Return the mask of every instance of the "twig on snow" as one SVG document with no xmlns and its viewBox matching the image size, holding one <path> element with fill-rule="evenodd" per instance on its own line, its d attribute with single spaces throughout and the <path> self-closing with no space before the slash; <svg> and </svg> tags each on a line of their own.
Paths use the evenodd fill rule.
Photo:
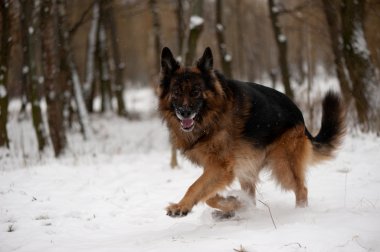
<svg viewBox="0 0 380 252">
<path fill-rule="evenodd" d="M 275 223 L 274 219 L 272 215 L 270 207 L 265 203 L 263 201 L 259 200 L 258 201 L 268 208 L 269 213 L 273 224 L 276 230 L 277 228 L 277 227 Z"/>
<path fill-rule="evenodd" d="M 240 244 L 240 248 L 236 249 L 234 248 L 233 250 L 237 252 L 249 252 L 241 245 Z"/>
</svg>

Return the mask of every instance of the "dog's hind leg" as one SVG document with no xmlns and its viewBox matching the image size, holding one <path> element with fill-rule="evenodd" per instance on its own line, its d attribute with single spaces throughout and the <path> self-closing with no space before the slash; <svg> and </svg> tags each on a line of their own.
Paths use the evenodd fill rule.
<svg viewBox="0 0 380 252">
<path fill-rule="evenodd" d="M 303 132 L 301 127 L 297 127 L 286 132 L 277 143 L 274 144 L 268 156 L 269 161 L 269 165 L 272 169 L 272 173 L 282 187 L 288 190 L 294 190 L 296 201 L 296 207 L 306 207 L 308 204 L 308 191 L 305 184 L 305 172 L 307 163 L 310 157 L 311 147 Z"/>
<path fill-rule="evenodd" d="M 307 189 L 305 183 L 305 176 L 304 167 L 299 165 L 292 157 L 286 156 L 286 158 L 284 154 L 284 157 L 274 161 L 271 165 L 272 170 L 272 174 L 276 179 L 281 186 L 285 189 L 294 191 L 296 200 L 296 207 L 306 207 L 308 203 L 307 194 Z"/>
<path fill-rule="evenodd" d="M 254 205 L 256 205 L 256 187 L 255 182 L 243 179 L 239 179 L 239 182 L 241 186 L 241 189 L 247 193 L 250 197 L 252 200 Z"/>
</svg>

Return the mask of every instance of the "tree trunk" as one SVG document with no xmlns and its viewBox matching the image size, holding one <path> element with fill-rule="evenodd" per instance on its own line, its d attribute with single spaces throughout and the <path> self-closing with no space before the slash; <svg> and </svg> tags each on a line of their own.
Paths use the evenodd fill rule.
<svg viewBox="0 0 380 252">
<path fill-rule="evenodd" d="M 100 71 L 100 80 L 101 102 L 101 112 L 106 112 L 112 110 L 111 101 L 111 84 L 109 68 L 108 57 L 106 35 L 105 29 L 103 21 L 101 16 L 100 28 L 99 26 L 98 45 L 98 68 Z"/>
<path fill-rule="evenodd" d="M 185 32 L 184 11 L 184 1 L 182 0 L 177 0 L 176 17 L 177 15 L 177 35 L 178 51 L 177 55 L 179 55 L 179 59 L 182 63 L 183 61 L 183 48 L 185 36 Z M 171 158 L 170 165 L 173 169 L 179 166 L 178 165 L 177 151 L 174 145 L 172 143 L 171 145 Z"/>
<path fill-rule="evenodd" d="M 10 32 L 11 23 L 10 12 L 10 1 L 5 0 L 0 2 L 1 20 L 2 23 L 1 28 L 1 40 L 0 63 L 0 148 L 5 147 L 9 148 L 9 141 L 7 129 L 8 111 L 8 99 L 7 86 L 9 66 L 9 58 L 12 40 Z"/>
<path fill-rule="evenodd" d="M 180 59 L 182 62 L 184 40 L 185 36 L 185 30 L 184 15 L 184 11 L 183 0 L 177 0 L 176 17 L 177 15 L 177 34 L 178 50 L 178 54 L 181 58 Z"/>
<path fill-rule="evenodd" d="M 62 84 L 59 79 L 59 63 L 58 46 L 57 23 L 57 8 L 55 0 L 43 0 L 42 7 L 41 31 L 44 69 L 44 77 L 45 95 L 47 106 L 47 111 L 49 130 L 54 150 L 55 156 L 57 157 L 63 154 L 67 143 L 63 121 L 62 90 Z"/>
<path fill-rule="evenodd" d="M 157 5 L 157 1 L 155 0 L 149 0 L 149 4 L 152 16 L 153 28 L 154 40 L 155 56 L 155 61 L 156 61 L 155 65 L 157 68 L 157 73 L 159 72 L 160 68 L 160 56 L 162 45 L 160 33 L 161 27 Z"/>
<path fill-rule="evenodd" d="M 268 0 L 269 12 L 273 31 L 278 50 L 278 60 L 281 73 L 282 81 L 284 86 L 285 92 L 287 96 L 293 99 L 294 97 L 293 91 L 290 84 L 290 76 L 287 59 L 287 38 L 283 33 L 281 28 L 279 24 L 279 7 L 276 0 Z"/>
<path fill-rule="evenodd" d="M 352 0 L 343 0 L 341 7 L 342 27 L 343 49 L 343 53 L 351 81 L 352 85 L 352 94 L 354 98 L 359 122 L 363 131 L 375 130 L 380 131 L 379 106 L 379 86 L 377 83 L 375 75 L 374 68 L 370 59 L 370 55 L 364 33 L 364 22 L 365 0 L 360 1 Z"/>
<path fill-rule="evenodd" d="M 203 30 L 204 22 L 203 17 L 202 19 L 203 13 L 203 0 L 195 0 L 194 5 L 192 9 L 192 13 L 190 19 L 189 30 L 190 28 L 189 36 L 187 42 L 187 48 L 185 56 L 185 65 L 189 66 L 190 65 L 194 63 L 194 61 L 198 40 Z"/>
<path fill-rule="evenodd" d="M 110 32 L 110 38 L 112 50 L 112 58 L 115 68 L 115 81 L 114 79 L 115 87 L 115 95 L 117 102 L 117 112 L 119 116 L 127 116 L 127 111 L 125 105 L 123 94 L 124 88 L 124 79 L 123 75 L 124 73 L 125 63 L 122 61 L 121 56 L 119 42 L 117 34 L 118 34 L 113 6 L 113 1 L 110 1 L 107 7 L 105 13 L 107 31 L 108 29 Z"/>
<path fill-rule="evenodd" d="M 87 43 L 86 67 L 85 72 L 84 95 L 85 95 L 86 105 L 88 111 L 93 113 L 93 106 L 94 94 L 96 82 L 94 77 L 95 67 L 95 58 L 97 38 L 99 27 L 99 0 L 95 0 L 92 10 L 92 17 L 90 30 L 87 37 L 88 38 Z"/>
<path fill-rule="evenodd" d="M 352 96 L 350 86 L 349 78 L 346 73 L 346 67 L 344 61 L 343 54 L 343 50 L 341 40 L 341 34 L 339 26 L 339 21 L 337 15 L 338 10 L 333 1 L 329 0 L 322 0 L 323 4 L 323 8 L 326 18 L 328 26 L 330 38 L 331 46 L 333 53 L 334 57 L 335 69 L 342 93 L 346 104 L 349 104 Z"/>
<path fill-rule="evenodd" d="M 231 66 L 232 56 L 227 52 L 227 48 L 225 40 L 224 32 L 223 17 L 223 9 L 222 0 L 216 0 L 216 33 L 218 45 L 220 56 L 223 73 L 225 75 L 229 78 L 232 78 L 232 70 Z"/>
<path fill-rule="evenodd" d="M 39 87 L 43 80 L 42 76 L 38 76 L 39 74 L 39 70 L 37 64 L 39 64 L 38 60 L 40 59 L 38 55 L 39 49 L 40 44 L 38 42 L 40 39 L 39 35 L 40 35 L 39 27 L 40 25 L 40 13 L 41 7 L 39 1 L 35 1 L 21 0 L 20 2 L 21 4 L 23 15 L 25 15 L 26 23 L 25 21 L 26 26 L 22 28 L 24 32 L 28 34 L 26 37 L 27 41 L 27 47 L 28 79 L 27 83 L 29 84 L 28 90 L 29 96 L 30 94 L 29 101 L 31 102 L 33 123 L 37 139 L 39 151 L 43 151 L 47 144 L 47 138 L 45 128 L 43 121 L 41 108 L 40 103 Z"/>
<path fill-rule="evenodd" d="M 236 35 L 237 42 L 236 40 L 237 46 L 237 63 L 239 67 L 236 68 L 238 76 L 241 80 L 243 78 L 246 79 L 247 77 L 246 70 L 246 66 L 244 58 L 245 46 L 244 33 L 243 24 L 245 20 L 244 20 L 241 7 L 242 7 L 242 1 L 240 0 L 236 0 L 235 2 L 235 6 L 236 24 L 237 37 Z M 249 70 L 253 72 L 253 68 Z"/>
<path fill-rule="evenodd" d="M 22 58 L 22 65 L 21 76 L 22 74 L 21 81 L 22 85 L 21 90 L 21 103 L 22 101 L 20 112 L 18 117 L 19 121 L 27 117 L 27 112 L 26 110 L 30 95 L 28 92 L 28 86 L 29 88 L 28 79 L 28 75 L 29 69 L 28 64 L 27 37 L 28 36 L 27 27 L 28 27 L 25 15 L 23 11 L 20 11 L 21 36 Z"/>
<path fill-rule="evenodd" d="M 84 138 L 88 139 L 92 134 L 89 122 L 87 111 L 84 100 L 82 88 L 80 81 L 78 72 L 75 64 L 69 37 L 67 20 L 65 0 L 57 0 L 58 8 L 58 17 L 59 21 L 58 23 L 60 40 L 64 51 L 64 57 L 65 63 L 69 70 L 72 83 L 73 87 L 73 91 L 78 112 L 79 121 L 81 128 L 82 133 Z"/>
</svg>

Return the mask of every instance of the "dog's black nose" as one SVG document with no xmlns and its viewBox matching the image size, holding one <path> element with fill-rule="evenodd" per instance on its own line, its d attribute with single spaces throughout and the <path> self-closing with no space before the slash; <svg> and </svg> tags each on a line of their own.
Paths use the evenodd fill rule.
<svg viewBox="0 0 380 252">
<path fill-rule="evenodd" d="M 179 112 L 181 116 L 185 118 L 189 118 L 192 113 L 191 109 L 186 107 L 181 107 L 180 109 L 179 107 Z"/>
</svg>

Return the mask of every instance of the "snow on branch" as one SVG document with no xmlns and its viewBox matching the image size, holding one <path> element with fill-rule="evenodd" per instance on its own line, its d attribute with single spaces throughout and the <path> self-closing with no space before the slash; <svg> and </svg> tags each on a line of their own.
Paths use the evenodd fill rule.
<svg viewBox="0 0 380 252">
<path fill-rule="evenodd" d="M 204 21 L 204 19 L 202 17 L 194 15 L 195 16 L 191 16 L 190 21 L 189 28 L 192 29 L 193 29 L 202 25 L 203 25 Z"/>
</svg>

